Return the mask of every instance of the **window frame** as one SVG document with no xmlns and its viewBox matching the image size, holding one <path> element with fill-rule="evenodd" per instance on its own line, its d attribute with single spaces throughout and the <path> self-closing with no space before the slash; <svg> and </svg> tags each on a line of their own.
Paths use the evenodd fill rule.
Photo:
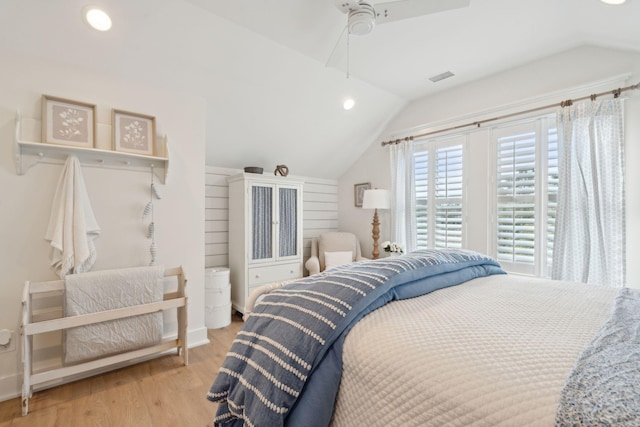
<svg viewBox="0 0 640 427">
<path fill-rule="evenodd" d="M 489 246 L 491 256 L 497 259 L 498 233 L 498 171 L 498 137 L 526 129 L 532 130 L 535 134 L 535 149 L 534 208 L 534 258 L 533 265 L 523 263 L 499 261 L 505 270 L 512 273 L 542 277 L 550 277 L 550 263 L 548 258 L 549 232 L 549 199 L 548 195 L 549 185 L 549 132 L 556 127 L 556 113 L 548 113 L 524 119 L 506 122 L 489 129 L 490 158 L 489 165 L 491 169 L 490 178 L 490 191 L 492 195 L 492 199 L 489 205 L 491 220 Z M 510 133 L 508 129 L 514 129 Z"/>
</svg>

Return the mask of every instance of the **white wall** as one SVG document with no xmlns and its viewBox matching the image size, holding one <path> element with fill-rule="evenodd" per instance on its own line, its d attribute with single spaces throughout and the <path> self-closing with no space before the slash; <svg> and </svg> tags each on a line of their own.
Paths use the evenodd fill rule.
<svg viewBox="0 0 640 427">
<path fill-rule="evenodd" d="M 38 164 L 21 177 L 16 174 L 13 159 L 14 121 L 17 109 L 23 116 L 39 119 L 41 94 L 46 94 L 94 103 L 98 106 L 97 123 L 109 130 L 111 107 L 156 116 L 158 134 L 169 134 L 171 149 L 171 169 L 168 185 L 159 185 L 163 198 L 155 202 L 156 239 L 158 250 L 158 264 L 169 266 L 183 265 L 188 279 L 187 289 L 190 300 L 188 321 L 190 345 L 198 345 L 207 341 L 204 319 L 204 204 L 205 102 L 200 98 L 148 87 L 142 82 L 120 80 L 47 61 L 29 59 L 10 52 L 0 52 L 2 63 L 0 71 L 0 186 L 2 193 L 0 208 L 0 327 L 19 332 L 22 287 L 26 280 L 37 281 L 58 279 L 48 266 L 49 247 L 44 238 L 56 184 L 62 170 L 62 164 Z M 96 240 L 97 260 L 93 270 L 149 265 L 149 240 L 145 237 L 146 222 L 142 222 L 142 211 L 149 198 L 150 172 L 93 167 L 84 163 L 82 169 L 91 202 L 103 234 Z M 0 400 L 17 395 L 20 383 L 20 344 L 18 350 L 0 354 Z M 109 147 L 111 141 L 106 137 L 98 140 L 100 146 Z"/>
<path fill-rule="evenodd" d="M 228 266 L 228 190 L 227 177 L 241 172 L 241 170 L 207 166 L 206 170 L 205 205 L 205 267 Z M 308 177 L 304 177 L 303 208 L 304 263 L 310 255 L 311 240 L 322 232 L 338 230 L 338 207 L 337 180 L 332 180 Z"/>
<path fill-rule="evenodd" d="M 371 213 L 354 207 L 351 194 L 355 183 L 368 182 L 381 188 L 390 188 L 389 150 L 379 142 L 425 131 L 430 131 L 544 105 L 615 88 L 611 83 L 580 90 L 571 90 L 597 82 L 610 81 L 626 73 L 631 73 L 628 84 L 640 82 L 640 54 L 593 47 L 581 47 L 450 90 L 414 102 L 395 118 L 380 137 L 356 163 L 339 180 L 339 221 L 343 228 L 355 232 L 366 246 L 365 252 L 371 248 Z M 626 112 L 627 252 L 628 281 L 630 286 L 640 287 L 640 265 L 631 261 L 640 256 L 640 196 L 635 183 L 640 181 L 640 169 L 633 166 L 640 163 L 640 92 L 636 91 L 627 94 Z M 488 133 L 485 126 L 479 129 L 469 128 L 470 148 L 466 166 L 469 173 L 465 179 L 474 189 L 468 192 L 467 204 L 475 206 L 467 216 L 468 248 L 486 252 L 491 247 L 488 216 L 488 198 L 489 190 L 488 175 L 473 160 L 488 157 Z M 389 239 L 388 213 L 382 217 L 381 241 Z"/>
<path fill-rule="evenodd" d="M 371 147 L 339 180 L 338 192 L 339 222 L 342 230 L 355 233 L 360 240 L 363 257 L 371 258 L 373 248 L 372 229 L 373 211 L 355 207 L 354 192 L 354 184 L 370 183 L 372 188 L 390 189 L 390 179 L 388 150 L 381 147 L 379 143 L 374 143 Z M 379 243 L 388 240 L 390 220 L 389 211 L 379 211 L 380 233 Z"/>
</svg>

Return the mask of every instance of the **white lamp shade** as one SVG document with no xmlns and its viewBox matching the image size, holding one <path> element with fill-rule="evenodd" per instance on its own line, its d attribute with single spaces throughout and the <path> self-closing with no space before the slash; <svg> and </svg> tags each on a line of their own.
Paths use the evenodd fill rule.
<svg viewBox="0 0 640 427">
<path fill-rule="evenodd" d="M 362 209 L 390 209 L 390 199 L 389 190 L 379 189 L 364 190 Z"/>
</svg>

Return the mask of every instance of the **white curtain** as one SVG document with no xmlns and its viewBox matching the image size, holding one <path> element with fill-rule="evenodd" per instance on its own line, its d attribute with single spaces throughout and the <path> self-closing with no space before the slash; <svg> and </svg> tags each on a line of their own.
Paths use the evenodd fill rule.
<svg viewBox="0 0 640 427">
<path fill-rule="evenodd" d="M 558 113 L 559 165 L 557 214 L 552 265 L 552 278 L 619 287 L 626 285 L 625 256 L 625 218 L 623 102 L 619 99 L 582 102 L 562 109 Z"/>
<path fill-rule="evenodd" d="M 405 141 L 400 143 L 392 145 L 390 151 L 391 189 L 391 240 L 400 244 L 404 247 L 406 253 L 416 249 L 416 229 L 415 214 L 416 208 L 414 186 L 414 150 L 412 141 Z"/>
</svg>

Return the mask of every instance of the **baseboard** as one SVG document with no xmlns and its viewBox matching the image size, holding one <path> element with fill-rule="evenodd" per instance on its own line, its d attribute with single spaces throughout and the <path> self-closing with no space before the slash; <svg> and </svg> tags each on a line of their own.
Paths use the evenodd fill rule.
<svg viewBox="0 0 640 427">
<path fill-rule="evenodd" d="M 22 372 L 0 378 L 0 402 L 12 399 L 21 396 L 22 378 Z M 106 372 L 155 358 L 165 354 L 174 352 L 176 350 L 172 349 L 165 352 L 126 362 L 106 368 L 99 369 L 94 371 L 84 373 L 56 383 L 52 385 L 42 387 L 41 389 L 48 388 Z M 207 336 L 207 328 L 203 327 L 195 330 L 189 330 L 187 338 L 188 348 L 192 348 L 211 343 Z M 163 337 L 163 339 L 175 339 L 177 334 L 175 334 Z"/>
<path fill-rule="evenodd" d="M 198 347 L 199 346 L 209 344 L 210 342 L 208 338 L 208 329 L 204 326 L 200 328 L 195 330 L 189 330 L 187 340 L 188 338 L 188 348 Z"/>
<path fill-rule="evenodd" d="M 12 399 L 21 395 L 21 380 L 22 376 L 17 374 L 13 374 L 13 375 L 1 378 L 0 379 L 0 401 L 4 401 Z"/>
</svg>

